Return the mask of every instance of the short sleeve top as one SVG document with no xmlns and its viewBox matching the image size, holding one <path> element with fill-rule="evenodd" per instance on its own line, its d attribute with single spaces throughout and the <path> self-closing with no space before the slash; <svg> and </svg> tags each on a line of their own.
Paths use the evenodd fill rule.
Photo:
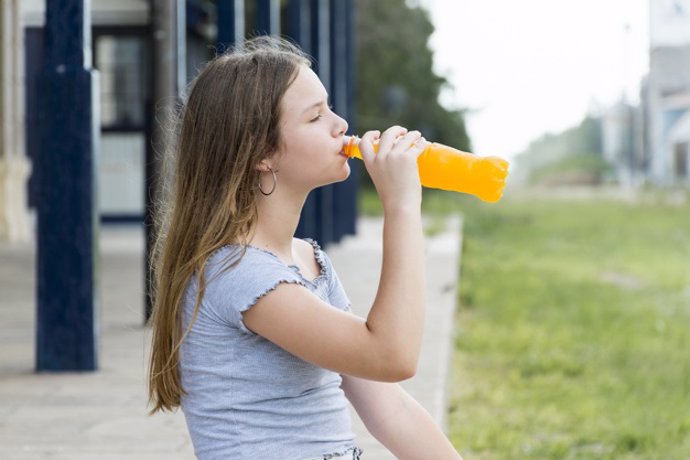
<svg viewBox="0 0 690 460">
<path fill-rule="evenodd" d="M 265 458 L 304 459 L 355 448 L 348 403 L 340 386 L 342 381 L 339 374 L 315 366 L 293 355 L 248 329 L 243 322 L 242 313 L 252 307 L 257 301 L 282 283 L 302 285 L 334 308 L 349 311 L 349 301 L 328 257 L 315 242 L 310 240 L 321 272 L 314 280 L 306 280 L 295 266 L 287 265 L 272 253 L 248 245 L 242 256 L 240 246 L 226 246 L 212 255 L 206 267 L 206 287 L 197 316 L 188 335 L 183 342 L 180 353 L 180 371 L 184 393 L 181 403 L 196 455 L 200 460 Z M 195 276 L 187 288 L 184 303 L 184 326 L 189 325 L 198 293 Z M 239 262 L 229 267 L 240 256 Z"/>
</svg>

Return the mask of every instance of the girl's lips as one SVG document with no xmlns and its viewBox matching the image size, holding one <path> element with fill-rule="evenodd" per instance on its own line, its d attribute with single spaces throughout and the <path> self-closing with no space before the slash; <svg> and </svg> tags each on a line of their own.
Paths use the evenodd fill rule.
<svg viewBox="0 0 690 460">
<path fill-rule="evenodd" d="M 347 158 L 351 158 L 351 155 L 346 154 L 346 149 L 354 143 L 357 143 L 358 138 L 356 137 L 358 136 L 343 136 L 343 147 L 339 153 Z"/>
</svg>

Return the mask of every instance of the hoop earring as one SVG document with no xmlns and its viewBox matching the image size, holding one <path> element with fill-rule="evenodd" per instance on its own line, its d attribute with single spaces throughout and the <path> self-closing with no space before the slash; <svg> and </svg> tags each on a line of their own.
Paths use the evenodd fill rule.
<svg viewBox="0 0 690 460">
<path fill-rule="evenodd" d="M 269 166 L 268 168 L 272 175 L 273 180 L 273 184 L 272 187 L 269 192 L 264 192 L 262 188 L 261 187 L 261 182 L 259 179 L 258 186 L 258 187 L 260 191 L 264 196 L 268 196 L 272 194 L 275 190 L 277 185 L 277 179 L 275 171 L 273 171 Z"/>
</svg>

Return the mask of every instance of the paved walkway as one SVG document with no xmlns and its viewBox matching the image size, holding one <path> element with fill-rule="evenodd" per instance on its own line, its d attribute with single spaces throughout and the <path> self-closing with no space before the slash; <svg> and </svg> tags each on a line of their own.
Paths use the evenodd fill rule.
<svg viewBox="0 0 690 460">
<path fill-rule="evenodd" d="M 137 228 L 109 226 L 101 229 L 101 251 L 100 370 L 92 373 L 34 373 L 35 308 L 34 249 L 32 245 L 9 245 L 0 242 L 0 460 L 190 460 L 195 458 L 181 412 L 150 417 L 146 415 L 145 375 L 149 333 L 142 325 L 143 279 L 143 234 Z M 428 301 L 427 327 L 418 375 L 402 385 L 419 400 L 441 424 L 445 426 L 447 372 L 452 344 L 452 331 L 460 248 L 460 219 L 449 219 L 445 232 L 427 239 Z M 357 306 L 369 306 L 374 297 L 380 264 L 381 221 L 377 219 L 360 219 L 357 235 L 327 249 L 358 314 L 367 314 Z M 355 415 L 355 429 L 368 460 L 382 460 L 394 457 L 368 435 Z"/>
</svg>

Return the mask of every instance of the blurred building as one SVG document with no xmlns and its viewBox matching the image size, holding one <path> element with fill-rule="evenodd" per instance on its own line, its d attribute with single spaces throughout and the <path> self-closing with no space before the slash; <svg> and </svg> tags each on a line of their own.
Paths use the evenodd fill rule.
<svg viewBox="0 0 690 460">
<path fill-rule="evenodd" d="M 616 182 L 626 185 L 638 185 L 646 182 L 661 186 L 683 185 L 690 182 L 690 0 L 650 0 L 650 71 L 641 83 L 639 107 L 623 99 L 605 111 L 601 114 L 603 158 L 613 167 Z"/>
<path fill-rule="evenodd" d="M 602 154 L 604 160 L 613 167 L 613 179 L 618 183 L 624 185 L 638 185 L 645 181 L 647 160 L 644 145 L 645 124 L 643 107 L 631 104 L 622 98 L 618 103 L 603 112 L 601 116 Z"/>
<path fill-rule="evenodd" d="M 690 0 L 650 0 L 650 73 L 644 86 L 643 105 L 646 121 L 645 149 L 648 153 L 646 168 L 648 180 L 656 185 L 690 184 Z"/>
<path fill-rule="evenodd" d="M 145 171 L 144 164 L 146 152 L 152 99 L 152 56 L 150 0 L 91 0 L 92 46 L 93 67 L 99 71 L 101 136 L 98 166 L 98 206 L 101 216 L 106 220 L 141 220 L 145 204 Z M 26 42 L 25 46 L 27 94 L 27 127 L 29 131 L 36 125 L 38 113 L 36 84 L 43 65 L 43 29 L 45 18 L 45 0 L 22 0 Z M 199 65 L 213 56 L 216 42 L 215 11 L 211 2 L 191 1 L 187 3 L 185 48 L 186 74 L 181 77 L 186 80 L 194 76 Z M 27 136 L 27 149 L 29 158 L 34 158 L 38 147 L 36 136 Z M 29 185 L 29 205 L 35 206 L 35 185 L 32 180 Z"/>
<path fill-rule="evenodd" d="M 31 240 L 35 229 L 37 302 L 36 369 L 40 371 L 89 370 L 97 369 L 98 301 L 98 230 L 100 221 L 129 221 L 141 226 L 146 236 L 146 259 L 150 253 L 158 187 L 164 168 L 159 153 L 169 138 L 167 119 L 184 96 L 186 85 L 209 59 L 251 37 L 265 34 L 285 36 L 298 44 L 313 60 L 313 66 L 328 92 L 335 111 L 352 122 L 353 110 L 354 0 L 90 0 L 1 0 L 0 5 L 0 120 L 0 240 Z M 311 237 L 326 245 L 355 232 L 357 174 L 351 174 L 347 181 L 318 188 L 307 197 L 295 235 L 299 237 Z M 150 314 L 150 277 L 146 276 L 145 320 Z M 35 211 L 36 223 L 29 216 Z"/>
<path fill-rule="evenodd" d="M 161 101 L 156 101 L 154 30 L 152 11 L 154 0 L 91 0 L 92 63 L 99 75 L 100 109 L 100 135 L 98 151 L 98 212 L 102 221 L 141 222 L 146 211 L 146 163 L 151 154 L 152 125 L 157 122 Z M 194 77 L 204 62 L 210 59 L 226 44 L 262 33 L 280 34 L 291 38 L 316 60 L 314 66 L 331 95 L 334 106 L 346 118 L 352 121 L 353 44 L 352 26 L 354 5 L 353 0 L 160 0 L 178 8 L 179 29 L 184 31 L 177 44 L 177 87 L 182 88 Z M 0 239 L 27 240 L 35 228 L 30 215 L 38 203 L 36 178 L 32 173 L 32 161 L 41 147 L 36 131 L 40 121 L 39 81 L 43 67 L 45 11 L 48 0 L 3 0 L 0 4 L 1 21 L 0 74 L 2 85 L 0 96 L 0 115 L 3 125 L 0 154 Z M 299 236 L 311 236 L 326 244 L 354 231 L 356 174 L 345 184 L 335 184 L 310 194 L 298 231 Z M 226 31 L 232 35 L 220 37 Z"/>
</svg>

